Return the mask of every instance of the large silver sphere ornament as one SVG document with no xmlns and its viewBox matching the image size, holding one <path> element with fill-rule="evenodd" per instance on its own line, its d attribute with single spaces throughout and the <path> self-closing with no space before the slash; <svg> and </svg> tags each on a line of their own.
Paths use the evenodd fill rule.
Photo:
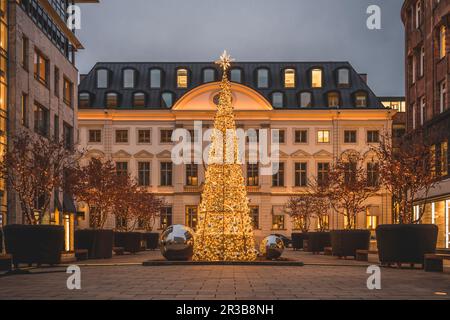
<svg viewBox="0 0 450 320">
<path fill-rule="evenodd" d="M 260 247 L 260 252 L 264 258 L 271 260 L 276 259 L 277 259 L 281 256 L 284 250 L 284 243 L 282 239 L 281 238 L 274 235 L 270 235 L 262 240 Z"/>
<path fill-rule="evenodd" d="M 190 228 L 186 226 L 182 225 L 172 225 L 163 231 L 160 238 L 160 249 L 162 254 L 167 260 L 172 261 L 182 261 L 191 260 L 193 255 L 194 241 L 194 231 Z"/>
</svg>

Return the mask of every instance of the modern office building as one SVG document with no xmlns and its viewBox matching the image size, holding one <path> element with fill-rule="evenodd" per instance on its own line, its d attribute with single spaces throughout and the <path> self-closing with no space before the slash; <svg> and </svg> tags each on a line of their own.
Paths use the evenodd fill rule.
<svg viewBox="0 0 450 320">
<path fill-rule="evenodd" d="M 283 207 L 290 196 L 303 192 L 311 178 L 323 178 L 334 159 L 347 152 L 356 151 L 364 155 L 368 170 L 376 184 L 377 174 L 376 160 L 369 147 L 377 143 L 381 132 L 392 130 L 392 117 L 396 114 L 395 110 L 385 108 L 367 85 L 365 75 L 358 74 L 348 62 L 245 62 L 235 64 L 228 73 L 232 84 L 233 100 L 238 128 L 247 130 L 278 129 L 280 141 L 280 167 L 276 175 L 263 175 L 261 165 L 248 163 L 243 165 L 257 238 L 272 233 L 288 234 L 297 228 L 283 211 Z M 212 126 L 215 113 L 220 81 L 220 71 L 211 63 L 182 63 L 97 63 L 87 75 L 83 75 L 79 88 L 79 139 L 81 147 L 89 149 L 88 156 L 114 160 L 118 170 L 129 173 L 151 192 L 165 198 L 167 206 L 163 211 L 158 226 L 159 230 L 171 224 L 184 224 L 195 228 L 205 170 L 202 164 L 172 164 L 171 152 L 175 144 L 171 140 L 173 130 L 183 128 L 193 132 L 195 121 L 201 121 L 204 130 Z M 357 218 L 359 228 L 375 228 L 377 224 L 391 222 L 391 197 L 382 189 L 367 202 L 367 211 Z M 330 210 L 328 224 L 331 229 L 344 228 L 344 218 Z M 86 211 L 85 218 L 78 221 L 81 228 L 89 227 L 89 215 L 86 208 L 80 207 L 80 211 Z M 106 225 L 115 228 L 115 220 L 113 216 Z M 316 229 L 316 222 L 312 221 L 312 229 Z"/>
<path fill-rule="evenodd" d="M 405 0 L 402 9 L 402 19 L 405 26 L 406 80 L 407 130 L 411 132 L 423 129 L 430 145 L 434 156 L 431 165 L 431 170 L 440 184 L 433 188 L 426 199 L 422 199 L 417 203 L 420 204 L 425 201 L 429 204 L 422 222 L 438 224 L 439 230 L 438 247 L 450 248 L 450 195 L 449 156 L 448 145 L 450 137 L 450 106 L 447 92 L 450 79 L 450 66 L 449 43 L 448 39 L 450 22 L 450 2 L 446 0 Z"/>
</svg>

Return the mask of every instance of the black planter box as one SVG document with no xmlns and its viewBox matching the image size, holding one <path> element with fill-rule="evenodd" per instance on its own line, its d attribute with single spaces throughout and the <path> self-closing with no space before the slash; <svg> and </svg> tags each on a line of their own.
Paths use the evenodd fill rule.
<svg viewBox="0 0 450 320">
<path fill-rule="evenodd" d="M 379 259 L 382 264 L 408 263 L 413 264 L 424 264 L 424 254 L 433 254 L 436 252 L 436 248 L 438 233 L 438 227 L 432 224 L 412 225 L 382 225 L 378 226 L 376 230 Z"/>
<path fill-rule="evenodd" d="M 120 247 L 124 248 L 124 251 L 131 253 L 135 253 L 141 251 L 141 244 L 142 234 L 138 232 L 115 232 L 114 235 L 114 247 Z"/>
<path fill-rule="evenodd" d="M 330 232 L 331 238 L 332 253 L 334 256 L 343 257 L 351 256 L 356 257 L 356 250 L 368 250 L 370 245 L 370 230 L 334 230 Z"/>
<path fill-rule="evenodd" d="M 114 239 L 114 235 L 112 230 L 99 230 L 87 229 L 85 230 L 77 230 L 75 233 L 75 248 L 88 250 L 89 254 L 89 258 L 94 259 L 107 259 L 112 258 L 112 252 Z"/>
<path fill-rule="evenodd" d="M 149 250 L 155 250 L 158 248 L 159 240 L 159 233 L 152 233 L 148 232 L 143 234 L 144 240 L 146 244 L 146 248 Z"/>
<path fill-rule="evenodd" d="M 6 252 L 12 256 L 12 262 L 16 268 L 22 263 L 30 265 L 34 264 L 41 265 L 45 264 L 52 265 L 59 264 L 61 260 L 61 254 L 64 249 L 64 227 L 60 226 L 44 225 L 8 225 L 4 227 L 4 233 Z"/>
<path fill-rule="evenodd" d="M 291 234 L 292 240 L 292 246 L 294 250 L 298 250 L 303 249 L 303 241 L 308 239 L 308 234 L 310 233 L 293 233 Z"/>
<path fill-rule="evenodd" d="M 330 232 L 311 232 L 309 233 L 308 234 L 308 246 L 307 251 L 310 252 L 316 253 L 323 252 L 325 247 L 329 247 L 331 244 Z"/>
</svg>

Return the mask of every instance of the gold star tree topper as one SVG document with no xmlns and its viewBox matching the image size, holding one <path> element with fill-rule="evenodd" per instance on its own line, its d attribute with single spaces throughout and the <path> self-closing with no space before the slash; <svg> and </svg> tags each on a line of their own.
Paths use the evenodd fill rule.
<svg viewBox="0 0 450 320">
<path fill-rule="evenodd" d="M 219 65 L 220 65 L 224 72 L 226 72 L 228 68 L 232 67 L 231 66 L 231 63 L 235 61 L 227 52 L 225 49 L 223 53 L 220 57 L 215 63 Z"/>
</svg>

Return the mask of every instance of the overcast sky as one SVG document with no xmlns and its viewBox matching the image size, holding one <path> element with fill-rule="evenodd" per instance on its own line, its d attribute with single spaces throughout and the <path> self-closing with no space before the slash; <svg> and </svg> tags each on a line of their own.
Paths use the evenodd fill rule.
<svg viewBox="0 0 450 320">
<path fill-rule="evenodd" d="M 98 61 L 214 61 L 226 48 L 238 61 L 349 61 L 359 73 L 368 73 L 369 84 L 377 95 L 404 95 L 404 37 L 400 11 L 403 0 L 177 0 L 100 0 L 100 4 L 82 5 L 82 29 L 76 32 L 85 47 L 77 56 L 77 65 L 81 73 L 87 73 Z M 381 7 L 381 30 L 370 30 L 366 27 L 367 7 L 374 4 Z"/>
</svg>

